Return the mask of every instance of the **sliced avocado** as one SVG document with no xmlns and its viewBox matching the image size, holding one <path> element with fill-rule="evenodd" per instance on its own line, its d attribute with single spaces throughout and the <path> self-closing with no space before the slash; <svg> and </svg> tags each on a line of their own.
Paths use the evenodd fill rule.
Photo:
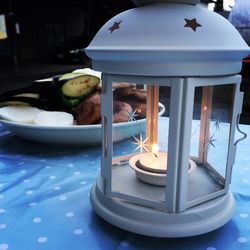
<svg viewBox="0 0 250 250">
<path fill-rule="evenodd" d="M 89 75 L 82 75 L 73 78 L 69 80 L 64 83 L 61 89 L 63 94 L 66 96 L 71 97 L 80 97 L 85 96 L 92 92 L 95 88 L 100 82 L 100 79 L 97 77 Z"/>
</svg>

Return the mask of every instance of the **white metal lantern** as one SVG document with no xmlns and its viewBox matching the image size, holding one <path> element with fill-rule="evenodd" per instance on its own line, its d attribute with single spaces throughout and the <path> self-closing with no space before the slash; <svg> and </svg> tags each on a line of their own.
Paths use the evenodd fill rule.
<svg viewBox="0 0 250 250">
<path fill-rule="evenodd" d="M 238 127 L 242 103 L 242 94 L 239 89 L 241 78 L 237 73 L 241 70 L 241 61 L 249 52 L 249 48 L 233 26 L 223 17 L 204 8 L 196 6 L 197 0 L 178 0 L 152 1 L 134 0 L 139 7 L 126 11 L 114 17 L 103 26 L 86 50 L 92 61 L 94 69 L 103 72 L 102 83 L 102 115 L 103 137 L 101 173 L 91 191 L 91 203 L 95 211 L 106 220 L 119 227 L 140 234 L 161 237 L 184 237 L 205 233 L 224 225 L 232 216 L 234 209 L 234 199 L 229 189 L 230 180 L 235 157 L 237 143 L 246 136 Z M 117 134 L 113 131 L 113 83 L 133 83 L 147 89 L 146 118 L 146 132 L 125 141 L 126 148 L 120 151 L 121 145 L 115 143 Z M 165 105 L 168 117 L 162 118 L 158 116 L 159 96 L 165 96 L 168 101 Z M 235 141 L 236 128 L 244 136 Z M 133 120 L 140 110 L 136 110 L 129 116 Z M 134 120 L 131 124 L 137 124 L 140 120 Z"/>
</svg>

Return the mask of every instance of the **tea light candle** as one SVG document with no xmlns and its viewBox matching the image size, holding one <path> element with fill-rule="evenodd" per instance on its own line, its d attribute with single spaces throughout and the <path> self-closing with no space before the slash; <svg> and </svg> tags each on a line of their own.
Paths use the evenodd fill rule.
<svg viewBox="0 0 250 250">
<path fill-rule="evenodd" d="M 158 151 L 158 147 L 155 143 L 152 147 L 152 152 L 140 154 L 138 167 L 143 170 L 149 172 L 155 173 L 166 174 L 167 164 L 167 153 L 159 152 Z"/>
</svg>

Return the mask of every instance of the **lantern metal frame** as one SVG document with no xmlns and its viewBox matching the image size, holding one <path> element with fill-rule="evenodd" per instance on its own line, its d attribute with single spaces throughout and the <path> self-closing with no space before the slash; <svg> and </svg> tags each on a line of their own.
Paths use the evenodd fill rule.
<svg viewBox="0 0 250 250">
<path fill-rule="evenodd" d="M 102 81 L 103 87 L 101 99 L 102 103 L 106 103 L 102 107 L 103 144 L 102 151 L 102 163 L 101 174 L 98 179 L 91 192 L 91 203 L 94 209 L 99 215 L 113 224 L 124 229 L 141 234 L 162 237 L 182 237 L 200 234 L 213 230 L 225 224 L 232 216 L 235 204 L 231 192 L 228 191 L 235 157 L 237 142 L 234 138 L 242 105 L 243 95 L 240 91 L 241 76 L 237 75 L 231 76 L 209 77 L 172 77 L 121 75 L 108 74 L 104 73 L 102 77 Z M 112 136 L 113 129 L 112 124 L 112 82 L 135 82 L 139 84 L 167 86 L 171 88 L 169 124 L 168 161 L 168 169 L 166 177 L 165 197 L 164 201 L 160 199 L 156 201 L 140 197 L 112 191 L 112 172 L 114 161 L 112 158 L 113 143 Z M 223 85 L 231 83 L 234 84 L 234 97 L 232 117 L 229 138 L 229 144 L 227 158 L 226 175 L 224 188 L 196 199 L 188 201 L 188 170 L 185 166 L 190 156 L 190 148 L 191 132 L 195 87 L 208 86 Z M 148 185 L 148 193 L 153 186 Z M 194 184 L 193 190 L 198 189 Z"/>
<path fill-rule="evenodd" d="M 194 5 L 200 0 L 133 0 L 139 7 L 124 12 L 115 16 L 102 27 L 85 51 L 92 60 L 92 65 L 94 69 L 102 72 L 102 93 L 101 97 L 103 137 L 101 173 L 91 191 L 90 198 L 92 206 L 101 217 L 113 224 L 126 230 L 145 235 L 161 237 L 181 237 L 197 235 L 211 231 L 223 225 L 232 218 L 235 205 L 234 199 L 229 187 L 236 151 L 237 143 L 246 136 L 239 128 L 239 117 L 242 105 L 243 95 L 240 91 L 241 76 L 237 75 L 241 68 L 242 60 L 249 52 L 249 48 L 237 31 L 229 22 L 217 14 Z M 157 86 L 165 86 L 170 87 L 170 107 L 168 141 L 166 187 L 158 187 L 143 183 L 129 166 L 119 167 L 116 161 L 128 159 L 131 155 L 113 159 L 112 116 L 113 111 L 112 102 L 112 82 L 130 82 L 150 86 L 147 95 L 149 106 L 146 120 L 150 142 L 156 141 L 156 130 L 157 124 L 152 122 L 157 117 Z M 188 167 L 190 155 L 192 119 L 196 88 L 202 87 L 202 105 L 212 106 L 212 86 L 222 86 L 233 85 L 233 91 L 232 115 L 228 132 L 228 140 L 225 172 L 222 177 L 218 171 L 206 161 L 206 155 L 202 153 L 205 137 L 208 133 L 210 110 L 202 112 L 200 122 L 200 140 L 197 160 L 198 167 L 189 175 Z M 189 180 L 199 173 L 199 160 L 205 164 L 207 175 L 203 174 L 202 178 L 209 178 L 203 192 L 198 183 Z M 235 135 L 236 129 L 242 134 L 242 138 L 235 141 Z M 113 170 L 119 170 L 120 177 L 116 179 L 113 174 Z M 217 181 L 219 188 L 209 189 L 214 187 Z M 120 178 L 124 178 L 123 182 L 118 183 Z"/>
</svg>

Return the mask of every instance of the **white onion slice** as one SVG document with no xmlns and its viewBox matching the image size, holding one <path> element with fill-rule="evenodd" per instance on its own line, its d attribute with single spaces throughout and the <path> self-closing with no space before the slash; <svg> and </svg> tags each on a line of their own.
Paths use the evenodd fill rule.
<svg viewBox="0 0 250 250">
<path fill-rule="evenodd" d="M 73 115 L 70 114 L 65 112 L 55 111 L 41 111 L 37 116 L 34 121 L 35 124 L 45 126 L 66 126 L 73 125 L 74 121 Z"/>
<path fill-rule="evenodd" d="M 15 122 L 26 123 L 33 123 L 36 117 L 41 111 L 41 110 L 35 107 L 23 106 L 8 106 L 0 108 L 0 117 L 3 119 Z"/>
</svg>

